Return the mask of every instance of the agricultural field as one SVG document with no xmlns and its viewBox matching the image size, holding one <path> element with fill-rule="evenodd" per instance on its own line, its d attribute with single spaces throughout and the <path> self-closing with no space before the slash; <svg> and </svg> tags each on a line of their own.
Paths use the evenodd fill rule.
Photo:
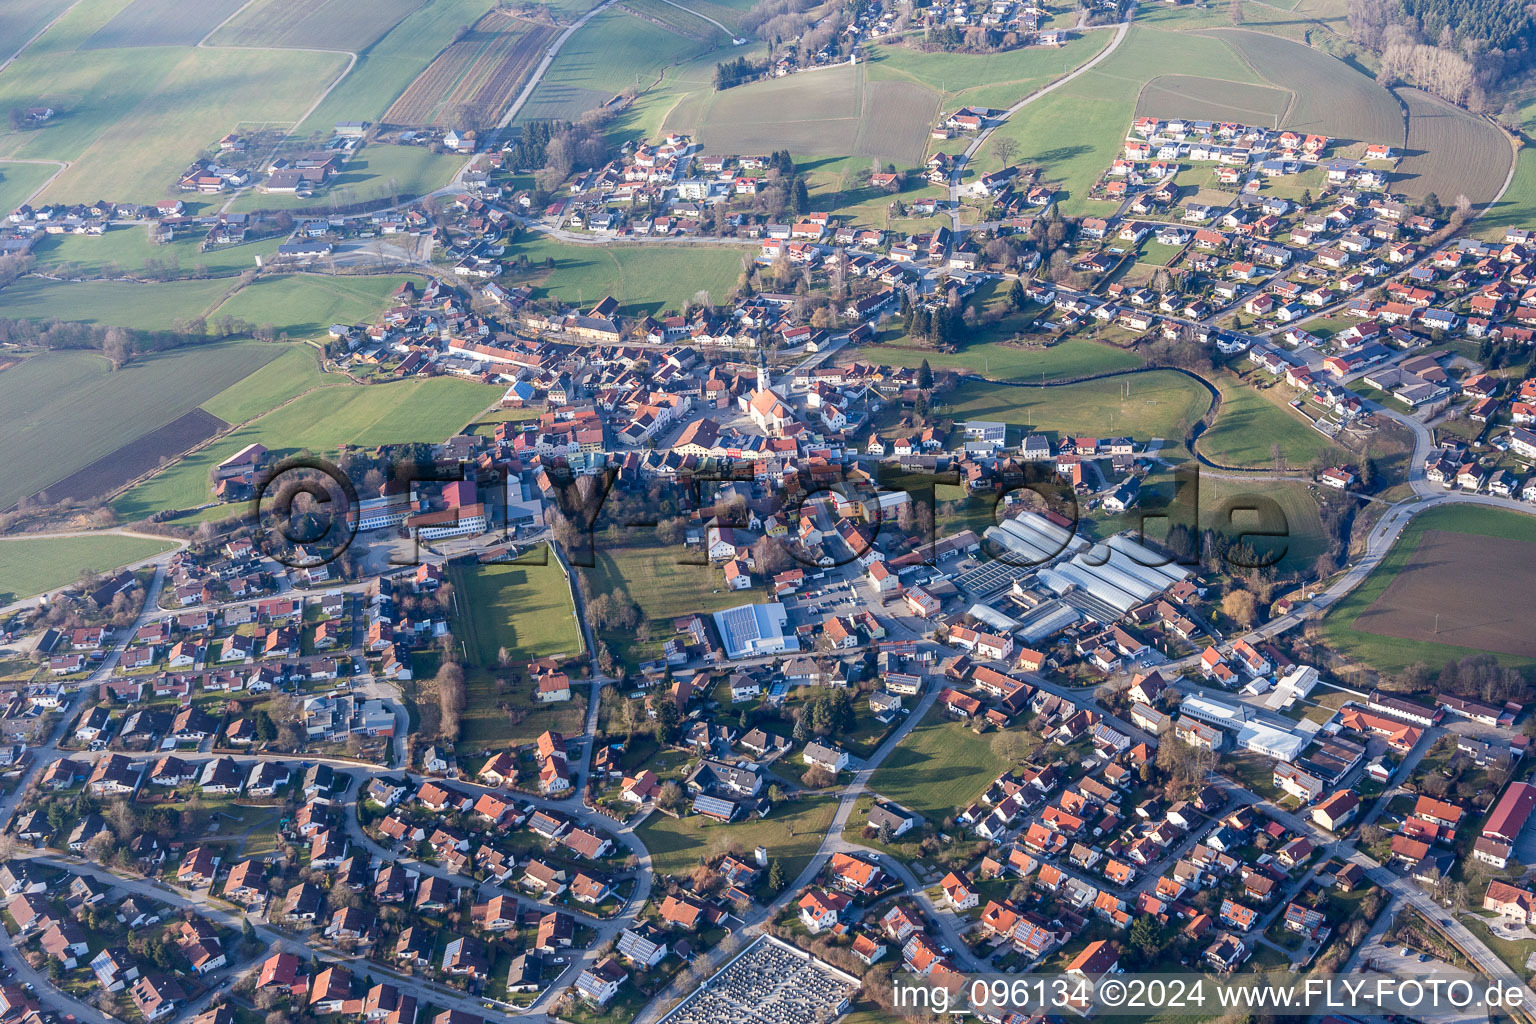
<svg viewBox="0 0 1536 1024">
<path fill-rule="evenodd" d="M 121 47 L 194 46 L 241 7 L 245 0 L 206 0 L 190 5 L 181 0 L 134 0 L 84 42 L 80 50 Z"/>
<path fill-rule="evenodd" d="M 1536 644 L 1520 604 L 1507 598 L 1528 583 L 1529 567 L 1536 556 L 1536 518 L 1499 509 L 1460 505 L 1428 509 L 1415 517 L 1371 576 L 1329 612 L 1322 629 L 1329 644 L 1386 672 L 1398 671 L 1418 661 L 1435 667 L 1451 659 L 1482 652 L 1494 652 L 1505 664 L 1524 665 L 1536 661 Z"/>
<path fill-rule="evenodd" d="M 285 346 L 276 358 L 202 403 L 201 410 L 227 423 L 239 424 L 264 414 L 306 391 L 323 385 L 326 381 L 319 368 L 320 353 L 309 344 L 298 343 Z"/>
<path fill-rule="evenodd" d="M 388 109 L 382 118 L 390 124 L 452 126 L 467 123 L 494 124 L 515 98 L 522 85 L 560 30 L 554 26 L 531 22 L 493 11 L 477 22 L 471 30 L 443 51 Z"/>
<path fill-rule="evenodd" d="M 0 60 L 10 57 L 19 46 L 44 29 L 48 24 L 71 6 L 71 0 L 11 0 L 0 7 L 0 39 L 5 41 L 0 47 Z"/>
<path fill-rule="evenodd" d="M 1275 128 L 1292 101 L 1292 94 L 1286 90 L 1260 85 L 1219 80 L 1190 75 L 1175 74 L 1160 76 L 1149 81 L 1139 95 L 1135 111 L 1137 116 L 1179 117 L 1235 121 Z"/>
<path fill-rule="evenodd" d="M 146 226 L 113 226 L 100 236 L 88 236 L 65 234 L 47 235 L 35 242 L 32 252 L 39 265 L 69 277 L 117 277 L 146 270 L 152 264 L 173 277 L 235 276 L 254 267 L 256 256 L 271 256 L 283 239 L 279 237 L 202 251 L 202 233 L 190 233 L 163 244 L 152 243 Z"/>
<path fill-rule="evenodd" d="M 218 462 L 251 443 L 259 442 L 282 453 L 307 448 L 320 452 L 330 451 L 345 443 L 366 446 L 410 442 L 438 442 L 459 431 L 499 398 L 501 389 L 461 378 L 416 378 L 374 385 L 339 384 L 315 389 L 225 435 L 124 493 L 112 505 L 122 520 L 138 520 L 164 508 L 191 508 L 211 500 L 209 472 Z M 200 518 L 219 518 L 232 513 L 230 506 L 216 506 Z M 262 382 L 264 388 L 273 388 L 270 380 Z"/>
<path fill-rule="evenodd" d="M 682 125 L 681 109 L 666 124 L 671 129 L 694 132 L 707 150 L 719 152 L 751 152 L 787 148 L 797 156 L 809 155 L 873 157 L 908 168 L 920 166 L 926 149 L 929 129 L 938 112 L 939 94 L 915 82 L 889 79 L 870 81 L 866 67 L 844 65 L 750 84 L 714 94 L 707 106 L 688 110 L 698 124 Z"/>
<path fill-rule="evenodd" d="M 1173 451 L 1181 450 L 1188 431 L 1209 408 L 1211 397 L 1202 384 L 1171 370 L 1128 373 L 1092 381 L 1064 385 L 1028 386 L 964 381 L 943 399 L 943 413 L 956 420 L 993 419 L 1027 427 L 1057 439 L 1069 435 L 1128 436 L 1143 442 L 1155 437 L 1168 440 Z"/>
<path fill-rule="evenodd" d="M 177 175 L 198 152 L 235 126 L 262 123 L 288 124 L 300 117 L 347 64 L 344 55 L 298 51 L 255 51 L 157 47 L 97 49 L 62 55 L 29 52 L 0 74 L 0 106 L 45 102 L 60 113 L 43 127 L 0 135 L 0 156 L 70 161 L 70 167 L 53 180 L 41 197 L 44 201 L 85 202 L 108 196 L 121 201 L 153 201 L 172 193 Z"/>
<path fill-rule="evenodd" d="M 315 334 L 338 322 L 351 323 L 374 316 L 385 306 L 389 295 L 402 283 L 401 275 L 359 277 L 294 274 L 259 278 L 248 286 L 234 293 L 210 315 L 215 318 L 228 316 L 257 325 L 269 324 L 296 337 Z"/>
<path fill-rule="evenodd" d="M 330 204 L 345 205 L 384 198 L 400 201 L 429 193 L 445 186 L 465 164 L 467 158 L 451 153 L 437 153 L 428 147 L 371 142 L 349 157 L 339 173 L 333 176 L 320 197 L 303 197 L 295 195 L 266 193 L 258 189 L 247 190 L 237 197 L 230 208 L 237 212 L 243 211 L 323 208 Z"/>
<path fill-rule="evenodd" d="M 683 36 L 695 39 L 702 43 L 718 44 L 727 40 L 721 40 L 721 29 L 704 18 L 693 13 L 691 9 L 685 10 L 660 0 L 621 0 L 618 6 L 635 16 Z"/>
<path fill-rule="evenodd" d="M 1401 147 L 1406 132 L 1401 110 L 1391 93 L 1371 79 L 1343 62 L 1316 49 L 1292 41 L 1245 30 L 1223 29 L 1210 34 L 1231 44 L 1262 78 L 1281 88 L 1290 89 L 1296 100 L 1282 121 L 1281 127 L 1330 135 L 1338 146 L 1353 142 L 1379 142 Z"/>
<path fill-rule="evenodd" d="M 0 160 L 0 210 L 12 210 L 26 201 L 59 168 L 49 163 L 29 163 Z"/>
<path fill-rule="evenodd" d="M 350 51 L 363 51 L 422 5 L 423 0 L 374 0 L 360 5 L 350 0 L 255 0 L 215 34 L 209 44 L 223 46 L 330 49 Z"/>
<path fill-rule="evenodd" d="M 1402 88 L 1397 93 L 1409 110 L 1405 155 L 1397 165 L 1391 187 L 1417 199 L 1434 192 L 1449 206 L 1459 193 L 1467 196 L 1475 206 L 1490 203 L 1503 186 L 1515 153 L 1503 133 L 1491 123 L 1417 89 Z"/>
<path fill-rule="evenodd" d="M 175 547 L 175 542 L 158 538 L 113 534 L 89 536 L 48 538 L 21 536 L 0 540 L 0 605 L 74 583 L 84 571 L 103 573 L 149 558 Z"/>
<path fill-rule="evenodd" d="M 230 281 L 217 279 L 151 283 L 108 281 L 67 282 L 28 277 L 13 282 L 0 291 L 0 307 L 8 317 L 44 320 L 57 318 L 150 331 L 168 330 L 177 319 L 189 319 L 208 314 L 233 285 Z"/>
<path fill-rule="evenodd" d="M 54 486 L 101 458 L 121 452 L 124 459 L 148 435 L 196 410 L 200 404 L 282 354 L 279 347 L 253 342 L 230 342 L 187 347 L 133 361 L 112 373 L 105 358 L 82 350 L 37 354 L 0 373 L 0 460 L 8 467 L 0 480 L 0 507 L 9 507 L 22 498 Z M 180 449 L 155 454 L 177 454 Z"/>
<path fill-rule="evenodd" d="M 1238 468 L 1267 468 L 1274 464 L 1273 447 L 1278 445 L 1282 456 L 1292 468 L 1308 466 L 1334 445 L 1327 437 L 1309 425 L 1307 419 L 1285 405 L 1292 392 L 1278 388 L 1261 391 L 1229 376 L 1216 379 L 1222 394 L 1221 406 L 1214 425 L 1200 437 L 1196 445 L 1198 451 L 1213 462 L 1223 466 Z"/>
<path fill-rule="evenodd" d="M 973 802 L 1009 764 L 992 750 L 992 740 L 999 734 L 979 735 L 957 722 L 949 720 L 940 707 L 932 707 L 921 722 L 906 735 L 875 772 L 868 786 L 873 793 L 918 813 L 936 824 Z"/>
<path fill-rule="evenodd" d="M 385 111 L 433 61 L 442 50 L 452 44 L 455 35 L 463 26 L 473 24 L 494 5 L 488 0 L 435 0 L 416 9 L 359 55 L 351 71 L 298 127 L 300 134 L 329 132 L 337 121 L 360 120 L 377 121 Z"/>
<path fill-rule="evenodd" d="M 715 34 L 708 43 L 685 36 L 614 7 L 596 16 L 567 41 L 519 114 L 519 121 L 551 118 L 576 119 L 582 112 L 600 106 L 628 88 L 644 92 L 663 78 L 663 68 L 686 62 L 715 48 L 715 43 L 724 37 Z"/>
<path fill-rule="evenodd" d="M 725 302 L 754 250 L 730 246 L 669 245 L 650 243 L 626 245 L 590 245 L 563 243 L 538 234 L 523 234 L 508 248 L 507 260 L 526 254 L 533 268 L 530 274 L 514 278 L 517 283 L 533 283 L 535 297 L 555 296 L 564 301 L 589 306 L 611 293 L 628 314 L 637 315 L 678 308 L 701 290 L 707 291 L 714 302 Z M 542 268 L 546 258 L 554 261 L 553 273 Z"/>
<path fill-rule="evenodd" d="M 1035 382 L 1135 369 L 1143 364 L 1141 358 L 1133 353 L 1107 344 L 1072 338 L 1044 348 L 1033 348 L 980 339 L 972 340 L 953 353 L 942 353 L 895 343 L 861 349 L 862 357 L 874 362 L 898 366 L 916 366 L 926 359 L 933 370 L 952 370 L 983 375 L 989 379 Z"/>
<path fill-rule="evenodd" d="M 1109 43 L 1113 33 L 1099 32 L 1079 36 L 1060 47 L 1025 47 L 993 54 L 972 54 L 923 51 L 903 45 L 876 45 L 867 66 L 871 80 L 898 78 L 941 92 L 943 106 L 974 105 L 1005 109 L 1040 86 L 1067 73 L 1097 55 Z"/>
</svg>

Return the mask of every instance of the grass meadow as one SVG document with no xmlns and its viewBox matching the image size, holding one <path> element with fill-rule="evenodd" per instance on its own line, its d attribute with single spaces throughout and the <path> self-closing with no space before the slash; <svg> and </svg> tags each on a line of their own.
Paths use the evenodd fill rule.
<svg viewBox="0 0 1536 1024">
<path fill-rule="evenodd" d="M 65 282 L 27 276 L 0 290 L 0 307 L 8 317 L 43 320 L 59 318 L 88 323 L 120 326 L 145 331 L 169 330 L 174 321 L 208 315 L 233 286 L 229 280 L 214 279 L 153 283 L 109 281 Z"/>
<path fill-rule="evenodd" d="M 80 350 L 42 353 L 0 373 L 0 453 L 7 470 L 0 477 L 0 508 L 45 488 L 191 410 L 282 354 L 278 347 L 255 342 L 227 342 L 177 349 L 164 354 L 137 359 L 113 373 L 105 357 Z"/>
<path fill-rule="evenodd" d="M 756 250 L 741 246 L 708 246 L 641 243 L 629 245 L 589 245 L 565 243 L 537 234 L 524 233 L 508 248 L 507 259 L 526 254 L 533 267 L 529 274 L 515 279 L 533 284 L 535 297 L 549 296 L 589 306 L 611 293 L 631 316 L 678 308 L 701 290 L 707 290 L 714 301 L 724 301 L 743 270 L 743 260 L 750 261 Z M 554 259 L 554 272 L 542 269 L 546 259 Z"/>
<path fill-rule="evenodd" d="M 792 882 L 810 863 L 832 823 L 837 806 L 836 795 L 828 793 L 803 794 L 790 802 L 779 803 L 766 818 L 723 824 L 696 814 L 678 820 L 659 813 L 650 815 L 636 832 L 651 855 L 652 868 L 659 873 L 685 877 L 704 859 L 714 860 L 734 847 L 748 854 L 757 846 L 763 846 L 771 859 L 779 860 L 787 883 Z"/>
<path fill-rule="evenodd" d="M 941 92 L 945 106 L 974 105 L 1005 109 L 1036 89 L 1083 64 L 1103 50 L 1113 36 L 1111 32 L 1095 32 L 1076 37 L 1060 48 L 1026 47 L 994 54 L 929 53 L 903 45 L 875 45 L 868 67 L 870 79 L 901 78 Z"/>
<path fill-rule="evenodd" d="M 216 32 L 209 44 L 222 46 L 315 48 L 354 51 L 364 50 L 423 4 L 423 0 L 372 0 L 363 6 L 347 0 L 256 0 Z"/>
<path fill-rule="evenodd" d="M 231 316 L 257 325 L 270 324 L 293 335 L 316 334 L 336 322 L 351 323 L 374 316 L 383 308 L 388 297 L 403 281 L 400 275 L 359 277 L 295 274 L 259 278 L 248 286 L 234 293 L 213 312 L 214 317 Z"/>
<path fill-rule="evenodd" d="M 83 571 L 103 573 L 174 548 L 174 543 L 153 538 L 103 534 L 96 536 L 48 538 L 17 537 L 0 541 L 0 605 L 75 582 Z"/>
<path fill-rule="evenodd" d="M 992 751 L 991 740 L 997 734 L 979 735 L 957 722 L 949 720 L 940 707 L 934 706 L 925 717 L 895 748 L 875 772 L 870 781 L 870 789 L 880 797 L 891 800 L 937 823 L 974 801 L 1009 764 Z"/>
<path fill-rule="evenodd" d="M 45 183 L 58 167 L 49 163 L 31 163 L 0 160 L 0 210 L 9 211 L 21 205 Z"/>
<path fill-rule="evenodd" d="M 330 451 L 345 443 L 364 446 L 410 442 L 439 442 L 459 430 L 499 397 L 501 389 L 458 378 L 416 378 L 376 385 L 334 385 L 315 389 L 227 434 L 124 493 L 112 505 L 123 520 L 138 520 L 164 508 L 190 508 L 211 500 L 209 473 L 213 465 L 249 444 L 259 442 L 279 452 L 308 448 L 318 452 Z M 222 506 L 208 510 L 202 518 L 219 518 L 230 513 Z M 272 389 L 273 383 L 263 380 L 262 387 Z"/>
<path fill-rule="evenodd" d="M 1291 467 L 1305 467 L 1335 445 L 1324 435 L 1312 427 L 1304 417 L 1285 405 L 1290 393 L 1275 387 L 1263 392 L 1228 375 L 1216 380 L 1222 394 L 1221 407 L 1213 427 L 1201 436 L 1197 444 L 1199 451 L 1215 463 L 1238 468 L 1266 468 L 1274 463 L 1272 447 L 1279 444 L 1281 453 Z"/>
<path fill-rule="evenodd" d="M 172 268 L 175 276 L 234 276 L 254 267 L 256 256 L 269 257 L 283 240 L 278 237 L 201 251 L 202 232 L 191 232 L 164 244 L 152 243 L 146 228 L 141 226 L 115 226 L 98 236 L 63 234 L 45 235 L 34 246 L 32 252 L 40 265 L 68 276 L 115 277 L 144 270 L 151 260 L 163 269 Z"/>
</svg>

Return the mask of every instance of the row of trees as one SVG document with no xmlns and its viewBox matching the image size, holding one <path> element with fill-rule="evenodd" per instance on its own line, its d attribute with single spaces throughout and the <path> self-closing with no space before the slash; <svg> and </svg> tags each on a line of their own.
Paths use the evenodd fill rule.
<svg viewBox="0 0 1536 1024">
<path fill-rule="evenodd" d="M 1410 81 L 1452 102 L 1462 104 L 1475 112 L 1485 109 L 1488 93 L 1531 66 L 1536 27 L 1529 9 L 1500 0 L 1350 0 L 1348 15 L 1351 40 L 1381 55 L 1379 78 L 1386 85 L 1398 80 Z"/>
</svg>

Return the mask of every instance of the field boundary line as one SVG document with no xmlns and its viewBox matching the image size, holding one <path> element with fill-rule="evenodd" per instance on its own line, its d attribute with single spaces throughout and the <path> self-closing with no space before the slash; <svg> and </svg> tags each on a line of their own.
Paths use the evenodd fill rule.
<svg viewBox="0 0 1536 1024">
<path fill-rule="evenodd" d="M 18 59 L 37 41 L 50 30 L 79 4 L 82 0 L 76 0 L 62 11 L 46 25 L 26 41 L 10 56 L 0 63 L 0 72 L 2 72 Z"/>
<path fill-rule="evenodd" d="M 525 85 L 506 112 L 495 126 L 498 131 L 507 128 L 526 104 L 552 65 L 559 52 L 574 34 L 600 13 L 614 6 L 619 0 L 606 0 L 587 12 L 565 29 L 547 48 L 544 56 L 534 69 Z"/>
<path fill-rule="evenodd" d="M 240 5 L 237 9 L 215 26 L 199 40 L 196 46 L 201 47 L 211 45 L 207 42 L 211 37 L 242 13 L 258 0 L 246 0 L 246 2 Z"/>
</svg>

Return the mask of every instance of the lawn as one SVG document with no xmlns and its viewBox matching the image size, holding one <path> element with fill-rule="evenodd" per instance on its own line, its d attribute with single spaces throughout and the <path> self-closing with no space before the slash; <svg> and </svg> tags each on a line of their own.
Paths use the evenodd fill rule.
<svg viewBox="0 0 1536 1024">
<path fill-rule="evenodd" d="M 596 533 L 593 546 L 594 566 L 576 570 L 587 575 L 593 594 L 612 593 L 626 595 L 636 603 L 649 623 L 649 631 L 638 636 L 634 630 L 600 628 L 597 635 L 607 645 L 615 658 L 631 668 L 661 655 L 662 643 L 672 635 L 671 619 L 691 613 L 709 613 L 744 604 L 769 601 L 771 595 L 763 586 L 743 591 L 727 590 L 719 567 L 679 563 L 685 550 L 660 544 L 648 527 L 626 528 L 620 543 L 605 539 L 605 529 Z"/>
<path fill-rule="evenodd" d="M 1487 652 L 1430 641 L 1405 639 L 1356 630 L 1353 624 L 1381 595 L 1412 560 L 1426 531 L 1433 530 L 1536 543 L 1536 518 L 1524 514 L 1492 508 L 1462 505 L 1435 508 L 1419 513 L 1402 532 L 1389 553 L 1366 580 L 1330 610 L 1321 627 L 1324 638 L 1332 646 L 1385 672 L 1399 671 L 1416 662 L 1438 667 L 1453 659 Z M 1514 665 L 1529 664 L 1530 659 L 1502 654 L 1493 655 L 1502 663 Z"/>
<path fill-rule="evenodd" d="M 734 847 L 749 853 L 758 845 L 765 847 L 770 858 L 780 861 L 786 882 L 792 882 L 810 862 L 830 826 L 838 801 L 833 793 L 802 796 L 793 802 L 778 804 L 767 818 L 722 825 L 698 814 L 678 820 L 655 812 L 637 830 L 637 834 L 651 854 L 653 868 L 660 873 L 686 877 L 702 859 L 713 859 Z"/>
<path fill-rule="evenodd" d="M 441 377 L 367 385 L 338 385 L 316 389 L 222 437 L 125 493 L 113 505 L 120 517 L 134 521 L 162 509 L 190 508 L 210 500 L 209 470 L 220 461 L 249 444 L 259 442 L 282 453 L 308 448 L 323 454 L 345 443 L 371 447 L 382 444 L 414 442 L 438 443 L 460 430 L 498 397 L 501 389 L 461 379 Z M 229 506 L 216 506 L 205 518 L 218 518 L 239 510 Z"/>
<path fill-rule="evenodd" d="M 349 324 L 374 317 L 386 305 L 388 297 L 401 283 L 402 277 L 396 274 L 360 277 L 296 274 L 262 277 L 232 295 L 214 310 L 213 318 L 232 317 L 256 325 L 271 325 L 294 336 L 317 334 L 336 322 Z"/>
<path fill-rule="evenodd" d="M 231 342 L 182 348 L 161 355 L 137 359 L 114 374 L 102 356 L 79 350 L 42 353 L 0 373 L 0 457 L 7 469 L 0 479 L 0 507 L 7 507 L 23 497 L 50 486 L 150 432 L 173 421 L 281 355 L 281 348 L 255 342 Z"/>
<path fill-rule="evenodd" d="M 104 573 L 120 566 L 148 558 L 174 547 L 172 542 L 150 538 L 103 534 L 104 535 L 61 538 L 12 538 L 0 541 L 0 604 L 75 582 L 83 570 Z"/>
<path fill-rule="evenodd" d="M 27 276 L 0 290 L 0 313 L 7 317 L 41 320 L 61 319 L 150 331 L 170 330 L 176 320 L 188 320 L 208 315 L 232 287 L 232 281 L 218 279 L 149 283 L 106 281 L 66 282 Z"/>
<path fill-rule="evenodd" d="M 1216 379 L 1222 394 L 1221 406 L 1214 426 L 1200 437 L 1196 447 L 1205 456 L 1220 465 L 1239 468 L 1268 468 L 1274 464 L 1273 446 L 1278 445 L 1282 456 L 1291 468 L 1306 467 L 1334 446 L 1328 438 L 1310 425 L 1308 420 L 1286 404 L 1292 393 L 1289 389 L 1275 387 L 1262 391 L 1227 374 Z"/>
<path fill-rule="evenodd" d="M 629 315 L 653 314 L 664 309 L 677 309 L 704 289 L 715 303 L 725 302 L 754 251 L 743 247 L 641 244 L 601 246 L 563 243 L 541 235 L 523 233 L 507 250 L 508 261 L 525 254 L 534 268 L 527 277 L 517 276 L 514 280 L 533 282 L 535 299 L 547 296 L 589 307 L 611 293 Z M 542 269 L 547 259 L 554 260 L 554 272 Z"/>
<path fill-rule="evenodd" d="M 959 723 L 949 720 L 936 705 L 886 758 L 870 780 L 870 789 L 878 796 L 895 802 L 924 816 L 936 825 L 973 802 L 1008 765 L 1007 761 L 993 752 L 991 742 L 996 734 L 978 735 Z"/>
<path fill-rule="evenodd" d="M 232 276 L 253 268 L 257 256 L 267 257 L 275 252 L 282 239 L 277 237 L 250 243 L 201 251 L 203 232 L 187 233 L 166 244 L 154 244 L 144 226 L 117 226 L 98 236 L 60 234 L 43 236 L 34 246 L 32 251 L 39 264 L 69 277 L 115 277 L 144 270 L 150 261 L 180 277 L 199 276 Z"/>
<path fill-rule="evenodd" d="M 958 421 L 973 419 L 998 419 L 1059 437 L 1072 435 L 1129 436 L 1140 442 L 1162 437 L 1180 448 L 1189 430 L 1209 406 L 1210 396 L 1203 386 L 1185 375 L 1171 371 L 1150 371 L 1066 385 L 1026 386 L 964 381 L 944 398 L 945 413 Z"/>
</svg>

